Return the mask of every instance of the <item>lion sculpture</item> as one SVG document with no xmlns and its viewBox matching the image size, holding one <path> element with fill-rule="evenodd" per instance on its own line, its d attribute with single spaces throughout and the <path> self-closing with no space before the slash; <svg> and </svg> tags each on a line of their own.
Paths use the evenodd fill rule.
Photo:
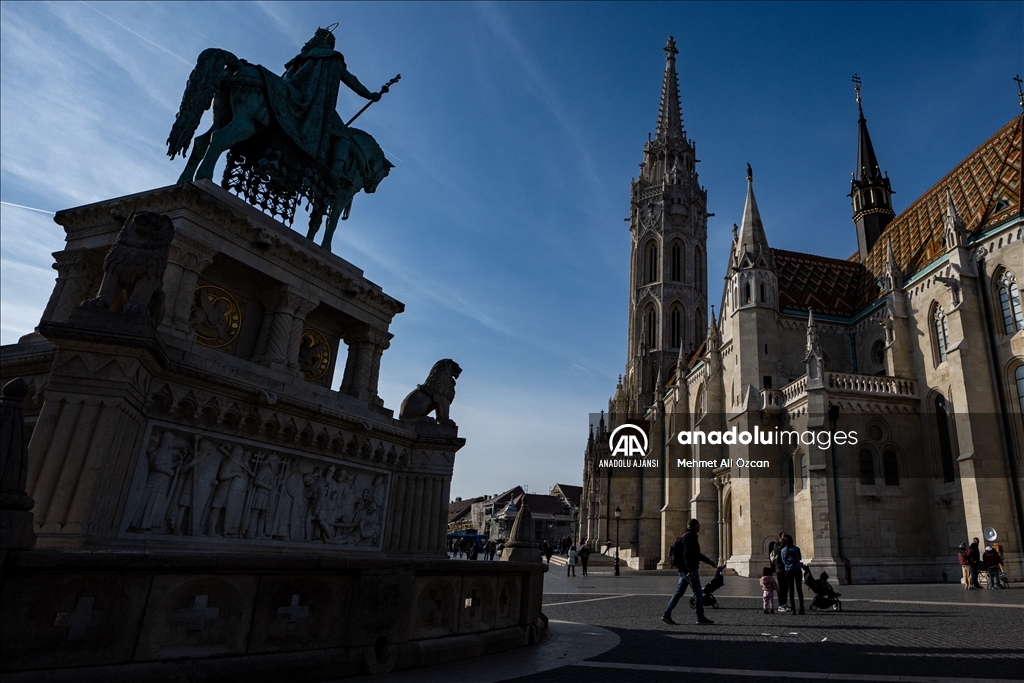
<svg viewBox="0 0 1024 683">
<path fill-rule="evenodd" d="M 82 303 L 86 307 L 107 309 L 132 314 L 148 314 L 156 325 L 162 316 L 164 293 L 162 289 L 163 277 L 169 254 L 169 248 L 174 236 L 174 227 L 170 218 L 162 214 L 149 211 L 135 211 L 129 216 L 104 260 L 104 272 L 98 295 Z"/>
<path fill-rule="evenodd" d="M 455 396 L 455 384 L 463 369 L 452 359 L 442 359 L 435 363 L 423 384 L 419 384 L 402 402 L 399 417 L 403 421 L 429 421 L 429 414 L 434 411 L 438 425 L 451 423 L 449 416 L 450 406 Z"/>
</svg>

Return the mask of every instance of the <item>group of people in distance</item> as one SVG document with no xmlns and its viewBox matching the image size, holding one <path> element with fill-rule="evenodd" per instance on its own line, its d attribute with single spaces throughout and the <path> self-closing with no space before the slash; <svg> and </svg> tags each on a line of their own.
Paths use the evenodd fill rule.
<svg viewBox="0 0 1024 683">
<path fill-rule="evenodd" d="M 803 565 L 801 552 L 790 535 L 780 531 L 778 539 L 769 544 L 769 566 L 764 568 L 760 582 L 763 600 L 763 610 L 765 614 L 776 614 L 774 594 L 779 593 L 779 612 L 805 614 L 803 590 L 801 582 L 803 570 L 807 571 L 807 581 L 821 601 L 820 608 L 838 603 L 838 595 L 828 582 L 828 574 L 823 571 L 817 580 L 812 578 L 807 567 Z M 704 615 L 703 589 L 698 572 L 701 562 L 716 568 L 715 563 L 701 553 L 698 537 L 700 530 L 699 520 L 691 519 L 687 526 L 687 531 L 675 542 L 670 550 L 670 561 L 679 571 L 679 582 L 661 617 L 663 622 L 673 625 L 677 623 L 672 618 L 672 612 L 688 588 L 692 589 L 698 624 L 709 624 L 714 623 Z M 789 597 L 789 606 L 785 605 Z"/>
<path fill-rule="evenodd" d="M 558 553 L 567 556 L 567 576 L 576 577 L 575 569 L 577 565 L 581 565 L 582 576 L 588 576 L 588 561 L 592 552 L 587 543 L 587 539 L 579 543 L 567 535 L 558 542 Z M 555 550 L 547 541 L 542 541 L 540 547 L 542 555 L 549 565 Z"/>
<path fill-rule="evenodd" d="M 965 590 L 977 590 L 982 588 L 979 582 L 979 573 L 983 568 L 987 573 L 988 589 L 1004 588 L 1003 581 L 1004 574 L 1002 567 L 1003 560 L 999 553 L 990 545 L 985 547 L 984 553 L 980 553 L 980 544 L 979 539 L 975 537 L 969 547 L 966 543 L 961 543 L 959 547 L 958 558 L 963 574 L 963 582 Z"/>
<path fill-rule="evenodd" d="M 464 557 L 470 560 L 476 560 L 481 559 L 490 561 L 500 554 L 503 548 L 503 542 L 491 540 L 481 546 L 477 544 L 475 540 L 467 537 L 468 538 L 454 538 L 449 542 L 448 551 L 452 559 L 460 559 Z"/>
</svg>

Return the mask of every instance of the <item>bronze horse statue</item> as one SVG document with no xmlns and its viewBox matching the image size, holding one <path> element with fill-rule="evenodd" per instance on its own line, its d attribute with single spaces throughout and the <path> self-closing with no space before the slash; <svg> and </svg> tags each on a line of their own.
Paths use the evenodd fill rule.
<svg viewBox="0 0 1024 683">
<path fill-rule="evenodd" d="M 377 102 L 398 77 L 373 94 L 347 69 L 342 55 L 334 50 L 334 37 L 330 29 L 319 29 L 298 55 L 286 64 L 286 73 L 281 77 L 259 65 L 241 60 L 226 50 L 212 48 L 202 51 L 187 83 L 179 111 L 167 141 L 169 157 L 184 156 L 192 142 L 192 150 L 178 183 L 212 178 L 217 161 L 225 151 L 229 155 L 222 185 L 243 195 L 248 201 L 291 222 L 300 199 L 305 199 L 311 211 L 307 238 L 314 239 L 325 215 L 327 220 L 322 246 L 328 250 L 339 219 L 347 219 L 354 195 L 361 190 L 372 194 L 392 167 L 372 136 L 343 122 L 335 111 L 340 82 L 371 102 Z M 213 126 L 191 141 L 203 114 L 213 104 Z"/>
</svg>

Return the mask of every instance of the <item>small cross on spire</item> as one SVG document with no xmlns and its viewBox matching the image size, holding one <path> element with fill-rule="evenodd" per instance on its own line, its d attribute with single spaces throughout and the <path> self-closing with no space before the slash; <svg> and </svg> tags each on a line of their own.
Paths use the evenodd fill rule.
<svg viewBox="0 0 1024 683">
<path fill-rule="evenodd" d="M 861 102 L 861 98 L 860 94 L 862 81 L 858 74 L 855 73 L 852 78 L 852 81 L 855 85 L 856 101 L 860 106 Z"/>
<path fill-rule="evenodd" d="M 1018 87 L 1019 102 L 1021 107 L 1024 108 L 1024 90 L 1022 90 L 1022 83 L 1024 83 L 1018 73 L 1013 80 L 1017 83 Z"/>
<path fill-rule="evenodd" d="M 664 49 L 670 59 L 674 57 L 679 52 L 674 41 L 674 37 L 670 36 L 668 40 Z"/>
</svg>

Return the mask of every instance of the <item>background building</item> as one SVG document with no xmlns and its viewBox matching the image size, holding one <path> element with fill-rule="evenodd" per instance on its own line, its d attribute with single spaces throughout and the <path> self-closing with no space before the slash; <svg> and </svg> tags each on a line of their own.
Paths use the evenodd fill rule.
<svg viewBox="0 0 1024 683">
<path fill-rule="evenodd" d="M 1021 455 L 1024 451 L 1024 324 L 1019 287 L 1024 274 L 1024 220 L 1021 215 L 1022 115 L 1015 117 L 898 216 L 892 208 L 890 179 L 880 169 L 857 90 L 859 141 L 850 195 L 859 251 L 846 260 L 773 249 L 755 199 L 752 169 L 748 166 L 746 202 L 731 245 L 725 287 L 707 330 L 676 332 L 673 305 L 700 312 L 706 220 L 704 189 L 698 189 L 678 108 L 673 43 L 670 38 L 656 137 L 645 145 L 642 172 L 631 193 L 632 267 L 627 370 L 609 403 L 609 416 L 592 427 L 585 456 L 582 536 L 613 539 L 612 509 L 621 508 L 622 554 L 636 568 L 664 566 L 668 547 L 691 516 L 703 520 L 705 552 L 743 575 L 754 575 L 765 562 L 768 544 L 784 529 L 794 536 L 805 557 L 845 581 L 943 580 L 959 577 L 954 549 L 969 537 L 992 538 L 1002 547 L 1011 577 L 1021 579 Z M 672 438 L 681 430 L 731 430 L 792 430 L 814 434 L 857 431 L 859 442 L 826 449 L 797 444 L 680 445 Z M 608 433 L 627 419 L 640 422 L 652 437 L 651 456 L 660 458 L 661 471 L 617 470 L 599 465 L 609 455 Z M 769 473 L 727 467 L 675 468 L 676 459 L 716 460 L 770 460 Z M 695 263 L 686 286 L 675 286 L 676 255 L 662 244 L 676 234 L 679 215 L 694 229 L 682 233 L 681 263 Z"/>
</svg>

